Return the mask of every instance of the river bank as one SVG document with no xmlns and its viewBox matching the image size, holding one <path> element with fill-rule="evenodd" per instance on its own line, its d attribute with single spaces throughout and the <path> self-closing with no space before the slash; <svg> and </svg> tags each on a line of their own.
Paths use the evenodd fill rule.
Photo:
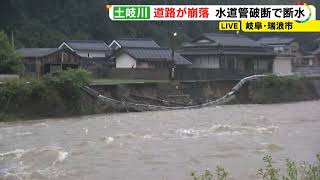
<svg viewBox="0 0 320 180">
<path fill-rule="evenodd" d="M 69 72 L 57 77 L 55 76 L 47 78 L 41 81 L 35 81 L 28 83 L 16 81 L 6 83 L 0 86 L 0 92 L 1 96 L 0 101 L 0 121 L 8 121 L 20 119 L 30 119 L 53 118 L 95 114 L 119 112 L 137 111 L 137 109 L 99 101 L 80 89 L 90 81 L 83 72 Z M 89 86 L 104 96 L 124 102 L 128 102 L 144 104 L 159 105 L 172 107 L 179 106 L 189 106 L 202 104 L 220 98 L 229 92 L 239 81 L 200 81 L 178 82 L 174 81 L 172 82 L 160 82 L 107 84 L 93 85 Z M 227 104 L 259 104 L 280 103 L 310 100 L 317 100 L 320 96 L 320 78 L 307 78 L 292 76 L 284 77 L 268 76 L 256 81 L 250 82 L 243 86 L 237 94 L 235 99 Z"/>
</svg>

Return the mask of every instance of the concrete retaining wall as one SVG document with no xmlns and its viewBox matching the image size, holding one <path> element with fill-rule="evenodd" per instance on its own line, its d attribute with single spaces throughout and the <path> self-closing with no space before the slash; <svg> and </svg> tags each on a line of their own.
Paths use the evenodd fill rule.
<svg viewBox="0 0 320 180">
<path fill-rule="evenodd" d="M 8 80 L 19 79 L 19 75 L 13 74 L 8 75 L 4 74 L 0 74 L 0 81 Z"/>
</svg>

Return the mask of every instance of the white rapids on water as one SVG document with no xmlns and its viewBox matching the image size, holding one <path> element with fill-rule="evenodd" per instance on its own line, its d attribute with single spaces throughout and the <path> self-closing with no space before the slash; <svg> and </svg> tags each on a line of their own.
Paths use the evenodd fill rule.
<svg viewBox="0 0 320 180">
<path fill-rule="evenodd" d="M 170 180 L 191 179 L 190 172 L 208 169 L 213 169 L 218 165 L 223 165 L 234 179 L 257 179 L 256 173 L 258 168 L 263 167 L 262 157 L 266 154 L 272 155 L 277 165 L 283 164 L 284 160 L 289 157 L 297 161 L 315 161 L 315 156 L 320 150 L 320 101 L 310 101 L 287 104 L 259 105 L 231 105 L 193 109 L 167 111 L 132 113 L 99 115 L 59 119 L 36 120 L 24 122 L 0 123 L 0 179 L 105 179 L 134 180 L 149 179 Z"/>
</svg>

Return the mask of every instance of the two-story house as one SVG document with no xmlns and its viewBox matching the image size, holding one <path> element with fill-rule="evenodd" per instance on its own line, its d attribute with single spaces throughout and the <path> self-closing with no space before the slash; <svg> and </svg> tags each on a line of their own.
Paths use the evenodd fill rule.
<svg viewBox="0 0 320 180">
<path fill-rule="evenodd" d="M 320 70 L 317 70 L 319 65 L 319 61 L 317 57 L 317 50 L 310 50 L 307 48 L 302 46 L 305 40 L 299 39 L 295 37 L 265 37 L 258 40 L 257 42 L 267 47 L 273 48 L 274 51 L 277 55 L 274 61 L 273 69 L 274 73 L 282 75 L 299 74 L 307 74 L 312 73 Z M 312 41 L 319 44 L 320 38 Z"/>
<path fill-rule="evenodd" d="M 245 36 L 237 34 L 209 33 L 205 33 L 189 42 L 184 44 L 176 51 L 184 57 L 188 59 L 192 64 L 187 67 L 192 68 L 202 68 L 225 69 L 237 70 L 239 71 L 255 73 L 272 72 L 272 61 L 275 56 L 273 52 L 269 49 L 264 47 L 258 43 Z"/>
</svg>

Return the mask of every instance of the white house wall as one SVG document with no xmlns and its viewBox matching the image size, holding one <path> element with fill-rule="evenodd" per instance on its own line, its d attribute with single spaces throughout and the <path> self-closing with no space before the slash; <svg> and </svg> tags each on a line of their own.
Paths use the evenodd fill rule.
<svg viewBox="0 0 320 180">
<path fill-rule="evenodd" d="M 155 68 L 155 66 L 146 62 L 141 62 L 139 63 L 138 61 L 136 68 Z"/>
<path fill-rule="evenodd" d="M 291 58 L 289 57 L 279 57 L 279 56 L 275 58 L 273 62 L 273 72 L 274 74 L 283 75 L 288 75 L 292 74 L 292 65 Z"/>
<path fill-rule="evenodd" d="M 120 54 L 118 57 L 117 55 L 116 62 L 116 68 L 136 68 L 137 66 L 136 60 L 130 56 L 128 55 L 123 53 L 124 54 Z"/>
<path fill-rule="evenodd" d="M 194 68 L 218 68 L 220 67 L 219 63 L 219 59 L 217 57 L 211 56 L 207 57 L 209 56 L 203 56 L 199 57 L 195 57 L 193 60 L 192 58 L 192 65 L 190 65 L 187 67 Z"/>
</svg>

